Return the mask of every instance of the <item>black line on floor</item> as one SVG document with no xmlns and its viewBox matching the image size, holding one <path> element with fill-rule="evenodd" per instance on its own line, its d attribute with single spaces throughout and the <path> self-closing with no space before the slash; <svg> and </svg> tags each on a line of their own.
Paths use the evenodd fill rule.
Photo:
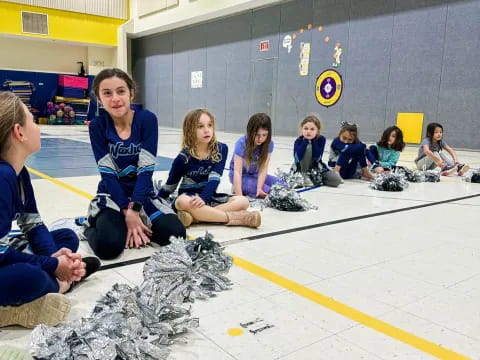
<svg viewBox="0 0 480 360">
<path fill-rule="evenodd" d="M 362 215 L 343 219 L 334 220 L 316 224 L 309 225 L 288 229 L 268 233 L 256 235 L 244 238 L 222 242 L 222 246 L 226 246 L 245 241 L 250 241 L 295 232 L 308 230 L 316 228 L 348 222 L 369 218 L 402 212 L 449 203 L 462 200 L 478 197 L 480 196 L 480 194 L 475 194 L 457 198 L 445 200 L 402 208 L 369 214 Z"/>
<path fill-rule="evenodd" d="M 326 222 L 277 231 L 268 233 L 251 236 L 249 237 L 221 242 L 222 247 L 235 244 L 246 241 L 251 241 L 274 236 L 286 234 L 294 232 L 303 231 L 326 226 L 353 221 L 374 217 L 386 215 L 428 207 L 445 204 L 477 197 L 480 197 L 480 194 L 475 194 L 466 196 L 424 204 L 403 208 L 368 214 L 342 219 L 334 220 Z M 129 265 L 140 263 L 144 262 L 150 258 L 150 256 L 104 265 L 100 267 L 99 271 L 107 270 Z"/>
<path fill-rule="evenodd" d="M 144 262 L 150 258 L 150 256 L 145 257 L 118 262 L 101 266 L 99 270 L 97 271 L 100 271 L 112 269 L 124 266 L 135 264 Z"/>
</svg>

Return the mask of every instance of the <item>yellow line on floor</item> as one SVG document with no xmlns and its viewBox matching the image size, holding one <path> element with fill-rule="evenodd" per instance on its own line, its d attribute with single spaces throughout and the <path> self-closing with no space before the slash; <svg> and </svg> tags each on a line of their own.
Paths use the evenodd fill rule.
<svg viewBox="0 0 480 360">
<path fill-rule="evenodd" d="M 39 171 L 29 167 L 27 167 L 28 171 L 42 178 L 50 181 L 64 188 L 74 192 L 75 193 L 90 200 L 94 197 L 88 193 L 78 189 L 74 187 L 56 179 L 45 174 Z"/>
<path fill-rule="evenodd" d="M 420 337 L 414 335 L 346 305 L 275 273 L 248 261 L 230 254 L 234 260 L 234 264 L 251 273 L 274 283 L 296 294 L 321 305 L 337 313 L 397 340 L 423 351 L 443 360 L 472 360 L 472 359 L 442 347 Z M 93 196 L 85 192 L 49 176 L 32 168 L 26 168 L 32 173 L 42 178 L 50 181 L 75 193 L 92 200 Z"/>
<path fill-rule="evenodd" d="M 234 264 L 249 272 L 265 279 L 296 294 L 321 305 L 335 312 L 370 328 L 436 357 L 443 360 L 473 360 L 436 344 L 391 325 L 322 294 L 281 276 L 266 269 L 236 256 L 229 254 L 234 260 Z"/>
</svg>

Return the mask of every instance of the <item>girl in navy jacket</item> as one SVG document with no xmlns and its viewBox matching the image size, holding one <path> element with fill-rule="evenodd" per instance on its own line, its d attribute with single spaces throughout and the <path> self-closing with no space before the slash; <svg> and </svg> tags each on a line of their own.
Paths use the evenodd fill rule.
<svg viewBox="0 0 480 360">
<path fill-rule="evenodd" d="M 338 172 L 343 179 L 349 179 L 362 177 L 367 180 L 372 180 L 373 176 L 367 168 L 366 155 L 366 145 L 358 139 L 358 130 L 356 125 L 345 122 L 343 121 L 338 137 L 332 140 L 328 165 L 334 168 L 334 171 Z"/>
<path fill-rule="evenodd" d="M 295 140 L 294 147 L 294 158 L 293 171 L 299 171 L 303 174 L 305 186 L 313 186 L 313 183 L 308 174 L 309 171 L 315 168 L 321 171 L 323 183 L 328 186 L 336 187 L 343 181 L 337 172 L 332 172 L 322 160 L 324 150 L 326 141 L 325 137 L 320 134 L 321 128 L 321 123 L 318 117 L 314 115 L 308 115 L 300 124 L 300 128 L 302 135 Z"/>
<path fill-rule="evenodd" d="M 81 256 L 75 253 L 78 248 L 79 242 L 77 235 L 70 229 L 60 229 L 50 232 L 44 224 L 38 212 L 30 177 L 24 163 L 29 156 L 40 149 L 40 130 L 33 120 L 33 116 L 17 96 L 9 92 L 0 92 L 0 278 L 0 327 L 17 324 L 29 328 L 39 324 L 54 326 L 65 319 L 71 307 L 68 298 L 60 294 L 68 291 L 73 281 L 77 281 L 86 275 L 86 265 Z M 10 236 L 12 221 L 16 222 L 31 249 L 31 253 L 22 252 L 15 245 Z"/>
</svg>

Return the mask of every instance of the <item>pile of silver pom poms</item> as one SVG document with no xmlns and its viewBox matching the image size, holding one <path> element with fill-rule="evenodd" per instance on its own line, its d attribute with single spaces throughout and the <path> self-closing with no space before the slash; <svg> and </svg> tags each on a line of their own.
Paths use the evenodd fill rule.
<svg viewBox="0 0 480 360">
<path fill-rule="evenodd" d="M 408 187 L 410 182 L 440 182 L 440 171 L 428 170 L 424 171 L 420 170 L 411 170 L 404 167 L 398 167 L 394 170 L 386 173 L 376 174 L 374 180 L 370 183 L 369 187 L 376 190 L 397 192 L 398 191 L 402 191 Z"/>
<path fill-rule="evenodd" d="M 476 168 L 478 169 L 472 169 L 466 173 L 464 177 L 465 181 L 473 183 L 480 183 L 480 168 Z"/>
<path fill-rule="evenodd" d="M 55 327 L 37 326 L 32 333 L 31 342 L 33 353 L 38 359 L 63 360 L 71 359 L 100 360 L 142 360 L 167 359 L 170 349 L 165 345 L 170 345 L 189 328 L 198 327 L 199 319 L 191 316 L 189 304 L 197 298 L 210 298 L 220 291 L 230 289 L 231 283 L 225 276 L 232 264 L 232 258 L 224 254 L 218 243 L 213 241 L 213 236 L 207 233 L 205 237 L 190 241 L 172 238 L 170 245 L 163 247 L 146 261 L 143 272 L 144 280 L 140 286 L 133 288 L 125 284 L 115 284 L 110 291 L 99 300 L 90 316 Z"/>
<path fill-rule="evenodd" d="M 264 206 L 273 208 L 278 210 L 296 212 L 301 211 L 314 210 L 319 209 L 302 198 L 294 188 L 303 187 L 304 182 L 303 175 L 299 172 L 283 172 L 278 169 L 276 174 L 284 183 L 276 183 L 272 185 L 268 197 L 262 202 Z"/>
</svg>

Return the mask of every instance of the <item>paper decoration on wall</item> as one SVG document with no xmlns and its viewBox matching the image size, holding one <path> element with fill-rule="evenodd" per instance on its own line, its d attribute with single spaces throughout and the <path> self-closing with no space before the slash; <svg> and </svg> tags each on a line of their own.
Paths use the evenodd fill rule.
<svg viewBox="0 0 480 360">
<path fill-rule="evenodd" d="M 321 25 L 319 26 L 318 27 L 318 31 L 322 31 L 323 30 L 323 26 Z"/>
<path fill-rule="evenodd" d="M 305 30 L 302 28 L 298 31 L 302 34 L 303 34 Z"/>
<path fill-rule="evenodd" d="M 203 78 L 203 71 L 192 71 L 191 74 L 191 88 L 202 88 Z"/>
<path fill-rule="evenodd" d="M 297 37 L 297 35 L 295 34 L 294 35 L 293 33 L 292 38 L 294 41 Z"/>
<path fill-rule="evenodd" d="M 307 27 L 308 30 L 311 30 L 313 26 L 312 24 L 308 24 Z"/>
<path fill-rule="evenodd" d="M 310 43 L 306 43 L 302 42 L 301 44 L 300 42 L 300 49 L 301 49 L 300 53 L 300 57 L 299 70 L 300 76 L 307 76 L 308 74 L 309 69 L 310 49 Z"/>
<path fill-rule="evenodd" d="M 338 41 L 335 46 L 334 51 L 335 51 L 333 56 L 334 60 L 334 62 L 332 65 L 332 66 L 337 68 L 340 67 L 341 63 L 340 56 L 342 55 L 343 51 L 340 43 Z"/>
<path fill-rule="evenodd" d="M 287 49 L 288 53 L 290 53 L 292 48 L 292 37 L 290 35 L 286 35 L 283 40 L 283 42 L 282 46 Z"/>
<path fill-rule="evenodd" d="M 317 100 L 322 106 L 329 107 L 334 105 L 339 100 L 342 93 L 343 87 L 343 81 L 341 76 L 336 70 L 330 69 L 325 71 L 319 75 L 316 82 L 315 95 Z"/>
<path fill-rule="evenodd" d="M 269 40 L 265 40 L 260 42 L 259 50 L 262 52 L 269 51 Z"/>
<path fill-rule="evenodd" d="M 329 36 L 327 36 L 324 38 L 324 42 L 328 43 L 330 39 Z"/>
</svg>

